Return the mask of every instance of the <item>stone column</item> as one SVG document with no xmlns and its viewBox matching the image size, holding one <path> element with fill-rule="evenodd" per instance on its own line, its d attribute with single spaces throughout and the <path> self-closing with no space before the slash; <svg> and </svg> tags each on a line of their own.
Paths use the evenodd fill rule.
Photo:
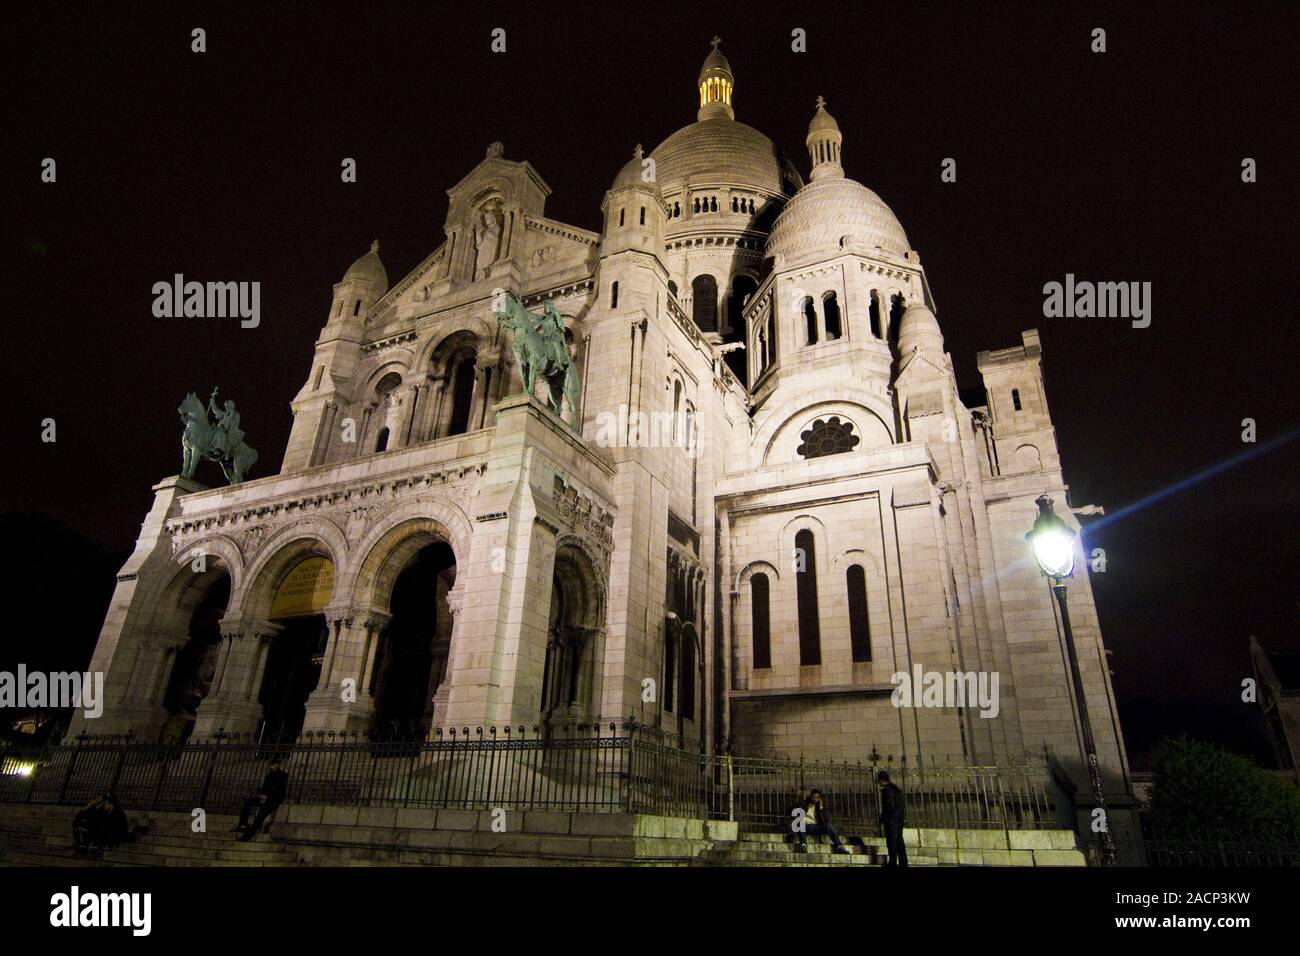
<svg viewBox="0 0 1300 956">
<path fill-rule="evenodd" d="M 418 412 L 423 408 L 422 398 L 427 387 L 425 383 L 417 383 L 408 386 L 408 407 L 401 433 L 399 440 L 401 446 L 406 447 L 416 443 L 415 430 Z"/>
<path fill-rule="evenodd" d="M 391 616 L 379 610 L 335 607 L 325 611 L 330 633 L 322 669 L 321 682 L 308 699 L 304 731 L 366 732 L 370 730 L 374 715 L 374 701 L 370 683 L 380 637 Z"/>
<path fill-rule="evenodd" d="M 219 729 L 231 733 L 254 734 L 263 718 L 263 709 L 258 697 L 272 640 L 282 629 L 282 625 L 264 620 L 222 621 L 221 630 L 224 644 L 213 683 L 213 690 L 199 707 L 192 738 L 198 740 L 213 737 Z"/>
<path fill-rule="evenodd" d="M 458 581 L 448 592 L 445 599 L 446 610 L 451 620 L 450 639 L 443 677 L 433 697 L 433 711 L 431 728 L 436 728 L 446 720 L 452 677 L 454 673 L 457 640 L 456 619 L 464 599 L 464 578 L 458 574 Z"/>
</svg>

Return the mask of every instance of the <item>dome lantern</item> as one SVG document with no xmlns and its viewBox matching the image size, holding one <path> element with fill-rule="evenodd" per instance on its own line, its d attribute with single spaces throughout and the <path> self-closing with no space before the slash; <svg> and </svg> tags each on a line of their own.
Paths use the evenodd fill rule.
<svg viewBox="0 0 1300 956">
<path fill-rule="evenodd" d="M 734 121 L 735 115 L 732 106 L 732 93 L 734 85 L 734 76 L 727 60 L 718 48 L 721 41 L 720 37 L 714 36 L 711 41 L 713 49 L 704 62 L 698 80 L 700 106 L 697 117 L 699 121 L 724 118 Z"/>
<path fill-rule="evenodd" d="M 806 143 L 809 153 L 811 166 L 810 181 L 831 177 L 843 177 L 844 173 L 841 163 L 842 134 L 835 119 L 826 111 L 824 97 L 818 96 L 816 103 L 816 112 L 809 125 Z"/>
</svg>

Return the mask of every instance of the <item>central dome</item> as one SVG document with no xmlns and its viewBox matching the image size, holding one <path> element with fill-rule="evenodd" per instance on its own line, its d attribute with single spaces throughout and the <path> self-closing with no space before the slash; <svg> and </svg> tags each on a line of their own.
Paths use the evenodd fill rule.
<svg viewBox="0 0 1300 956">
<path fill-rule="evenodd" d="M 745 124 L 726 118 L 716 118 L 689 125 L 672 134 L 650 154 L 655 163 L 655 176 L 662 192 L 667 193 L 684 186 L 723 183 L 745 186 L 773 193 L 792 195 L 803 183 L 796 168 L 763 133 Z"/>
</svg>

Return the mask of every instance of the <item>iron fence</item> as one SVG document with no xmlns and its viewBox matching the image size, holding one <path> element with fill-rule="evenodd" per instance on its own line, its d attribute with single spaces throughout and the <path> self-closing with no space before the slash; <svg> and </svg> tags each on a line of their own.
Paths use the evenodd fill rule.
<svg viewBox="0 0 1300 956">
<path fill-rule="evenodd" d="M 879 835 L 879 788 L 874 767 L 858 764 L 814 762 L 784 758 L 700 754 L 684 749 L 674 736 L 630 721 L 552 728 L 513 726 L 439 729 L 423 740 L 373 740 L 359 734 L 314 733 L 283 743 L 222 734 L 212 741 L 150 744 L 118 738 L 83 738 L 69 744 L 0 752 L 0 801 L 79 805 L 108 790 L 131 810 L 236 812 L 259 787 L 273 758 L 280 759 L 289 778 L 289 802 L 340 806 L 624 812 L 738 821 L 751 829 L 787 829 L 792 807 L 806 789 L 822 789 L 832 819 L 849 834 Z M 1011 767 L 901 766 L 890 770 L 904 794 L 908 827 L 1031 828 L 1053 825 L 1053 802 L 1044 765 Z"/>
<path fill-rule="evenodd" d="M 1008 766 L 970 766 L 935 763 L 930 765 L 906 764 L 889 768 L 891 779 L 903 791 L 906 826 L 971 829 L 1036 829 L 1057 825 L 1051 785 L 1045 765 L 1025 762 Z M 810 789 L 821 789 L 831 821 L 843 832 L 859 835 L 880 835 L 880 786 L 877 780 L 878 768 L 870 765 L 766 758 L 732 757 L 731 764 L 730 798 L 733 818 L 752 828 L 788 830 L 794 808 Z"/>
<path fill-rule="evenodd" d="M 1157 868 L 1239 867 L 1258 868 L 1300 867 L 1300 844 L 1275 841 L 1253 841 L 1238 839 L 1192 839 L 1170 840 L 1159 838 L 1146 838 L 1142 840 L 1116 840 L 1115 845 L 1121 864 Z M 1098 840 L 1089 840 L 1086 849 L 1089 865 L 1103 865 L 1104 851 Z"/>
</svg>

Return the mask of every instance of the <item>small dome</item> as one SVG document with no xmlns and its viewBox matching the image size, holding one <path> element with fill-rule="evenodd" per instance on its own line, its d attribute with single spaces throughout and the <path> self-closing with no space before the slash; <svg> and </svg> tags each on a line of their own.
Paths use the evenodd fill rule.
<svg viewBox="0 0 1300 956">
<path fill-rule="evenodd" d="M 878 248 L 902 256 L 910 250 L 910 244 L 903 228 L 892 211 L 875 192 L 853 180 L 841 177 L 829 177 L 808 183 L 791 199 L 774 223 L 767 245 L 767 256 L 783 256 L 785 266 L 830 257 L 849 250 L 870 253 Z"/>
<path fill-rule="evenodd" d="M 908 305 L 900 321 L 898 337 L 898 348 L 900 355 L 910 354 L 913 349 L 918 347 L 936 355 L 942 355 L 944 350 L 944 341 L 937 319 L 931 310 L 919 301 Z"/>
<path fill-rule="evenodd" d="M 377 294 L 381 295 L 388 290 L 388 277 L 378 254 L 379 245 L 378 240 L 373 240 L 369 252 L 356 260 L 349 268 L 343 278 L 343 282 L 354 281 L 360 281 L 369 283 L 374 287 Z"/>
<path fill-rule="evenodd" d="M 621 168 L 610 189 L 618 189 L 633 186 L 643 185 L 654 187 L 655 183 L 643 178 L 647 167 L 644 166 L 644 154 L 641 144 L 637 144 L 632 159 Z"/>
<path fill-rule="evenodd" d="M 715 37 L 711 42 L 713 47 L 703 63 L 699 77 L 699 82 L 715 76 L 724 76 L 729 79 L 734 79 L 730 64 L 718 47 L 721 41 L 719 37 Z"/>
<path fill-rule="evenodd" d="M 837 122 L 825 108 L 825 102 L 823 97 L 819 96 L 816 103 L 816 112 L 809 126 L 808 133 L 808 139 L 812 139 L 816 133 L 831 132 L 839 133 L 840 129 Z"/>
</svg>

